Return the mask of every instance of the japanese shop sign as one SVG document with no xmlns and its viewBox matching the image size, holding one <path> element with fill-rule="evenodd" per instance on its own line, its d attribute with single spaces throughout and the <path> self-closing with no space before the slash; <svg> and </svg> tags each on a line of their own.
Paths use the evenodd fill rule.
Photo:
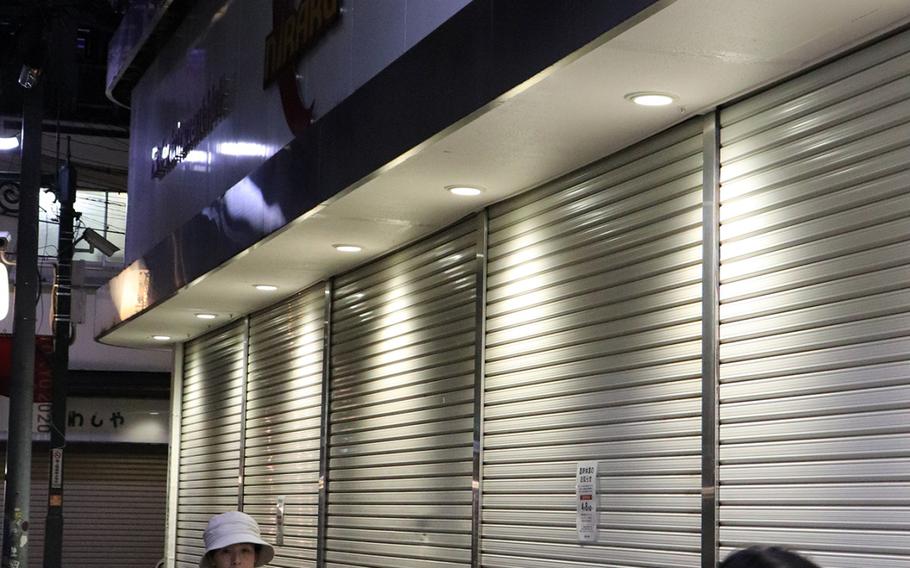
<svg viewBox="0 0 910 568">
<path fill-rule="evenodd" d="M 67 422 L 66 435 L 67 441 L 78 442 L 145 443 L 166 444 L 169 440 L 169 404 L 167 400 L 94 398 L 68 398 L 67 403 Z M 50 403 L 35 403 L 33 415 L 32 431 L 34 440 L 49 440 L 51 428 L 50 415 Z M 9 410 L 9 398 L 0 397 L 0 439 L 6 439 Z"/>
<path fill-rule="evenodd" d="M 594 461 L 577 462 L 576 473 L 576 522 L 577 538 L 579 542 L 595 542 L 597 538 L 597 502 L 598 498 L 597 493 L 598 462 Z"/>
</svg>

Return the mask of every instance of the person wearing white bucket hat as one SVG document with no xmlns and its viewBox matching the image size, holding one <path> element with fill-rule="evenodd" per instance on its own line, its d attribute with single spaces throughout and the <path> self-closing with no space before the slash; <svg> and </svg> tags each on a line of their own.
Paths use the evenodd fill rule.
<svg viewBox="0 0 910 568">
<path fill-rule="evenodd" d="M 251 568 L 263 566 L 274 558 L 274 548 L 262 539 L 259 526 L 253 518 L 241 511 L 230 511 L 211 517 L 203 536 L 205 552 L 199 564 L 200 568 Z"/>
</svg>

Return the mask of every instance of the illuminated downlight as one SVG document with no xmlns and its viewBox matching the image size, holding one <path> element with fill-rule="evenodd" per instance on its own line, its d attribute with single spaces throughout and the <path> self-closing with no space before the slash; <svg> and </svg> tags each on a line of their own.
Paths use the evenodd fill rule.
<svg viewBox="0 0 910 568">
<path fill-rule="evenodd" d="M 447 186 L 446 189 L 454 195 L 459 196 L 466 196 L 464 197 L 476 196 L 482 193 L 483 191 L 481 188 L 472 186 L 458 185 L 453 186 Z"/>
<path fill-rule="evenodd" d="M 0 150 L 11 150 L 15 149 L 19 147 L 19 141 L 17 137 L 0 137 Z"/>
<path fill-rule="evenodd" d="M 625 95 L 626 99 L 640 106 L 664 106 L 672 104 L 676 99 L 677 97 L 668 93 L 656 92 L 636 92 Z"/>
<path fill-rule="evenodd" d="M 273 292 L 278 290 L 278 287 L 274 285 L 264 284 L 258 284 L 253 286 L 257 291 L 267 292 Z"/>
<path fill-rule="evenodd" d="M 169 341 L 171 340 L 171 336 L 165 335 L 154 335 L 153 334 L 152 339 L 156 341 L 163 342 Z"/>
<path fill-rule="evenodd" d="M 362 251 L 362 247 L 357 245 L 347 244 L 336 244 L 332 246 L 338 251 L 346 253 L 356 253 Z"/>
</svg>

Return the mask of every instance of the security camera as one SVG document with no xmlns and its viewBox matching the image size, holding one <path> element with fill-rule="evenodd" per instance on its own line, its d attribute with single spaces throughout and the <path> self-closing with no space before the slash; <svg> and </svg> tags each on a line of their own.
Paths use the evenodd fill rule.
<svg viewBox="0 0 910 568">
<path fill-rule="evenodd" d="M 83 240 L 89 244 L 89 252 L 94 252 L 95 248 L 103 254 L 108 257 L 112 257 L 116 252 L 120 250 L 118 247 L 91 228 L 86 228 L 81 236 L 77 239 L 76 243 Z"/>
<path fill-rule="evenodd" d="M 0 251 L 6 251 L 12 239 L 11 234 L 7 231 L 0 231 Z"/>
</svg>

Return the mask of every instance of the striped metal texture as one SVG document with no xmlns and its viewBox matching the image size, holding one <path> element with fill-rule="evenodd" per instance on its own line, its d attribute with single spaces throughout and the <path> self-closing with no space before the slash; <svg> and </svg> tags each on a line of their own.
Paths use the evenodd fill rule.
<svg viewBox="0 0 910 568">
<path fill-rule="evenodd" d="M 178 568 L 196 568 L 204 551 L 202 537 L 208 518 L 214 514 L 237 509 L 239 497 L 239 477 L 240 473 L 242 393 L 245 378 L 244 353 L 245 319 L 185 344 L 184 359 L 180 458 L 180 478 L 177 491 L 176 548 L 176 564 Z"/>
<path fill-rule="evenodd" d="M 330 568 L 451 568 L 470 565 L 471 535 L 473 409 L 475 354 L 475 262 L 476 223 L 470 220 L 337 279 L 332 314 L 332 361 L 326 566 Z"/>
<path fill-rule="evenodd" d="M 565 568 L 621 566 L 699 566 L 701 434 L 700 411 L 702 180 L 703 145 L 701 121 L 690 121 L 583 170 L 490 209 L 488 270 L 481 563 L 486 568 Z M 599 461 L 598 541 L 579 545 L 576 532 L 575 462 L 590 460 Z"/>
<path fill-rule="evenodd" d="M 114 567 L 119 568 L 151 568 L 161 559 L 164 541 L 167 452 L 131 448 L 95 451 L 70 446 L 65 453 L 64 519 L 62 562 L 68 568 Z M 48 457 L 46 448 L 36 447 L 33 456 L 29 542 L 29 566 L 43 566 L 45 523 L 47 508 Z M 0 508 L 4 496 L 0 493 Z M 1 452 L 0 459 L 6 459 Z"/>
<path fill-rule="evenodd" d="M 243 499 L 243 509 L 258 521 L 265 539 L 278 545 L 276 555 L 270 566 L 281 567 L 315 567 L 322 392 L 325 288 L 320 285 L 250 317 Z M 279 499 L 283 504 L 283 518 L 280 524 L 277 518 Z"/>
<path fill-rule="evenodd" d="M 724 110 L 721 114 L 720 299 L 720 534 L 721 558 L 733 548 L 756 542 L 780 544 L 803 551 L 827 568 L 909 568 L 910 560 L 910 188 L 910 35 L 904 32 Z"/>
</svg>

